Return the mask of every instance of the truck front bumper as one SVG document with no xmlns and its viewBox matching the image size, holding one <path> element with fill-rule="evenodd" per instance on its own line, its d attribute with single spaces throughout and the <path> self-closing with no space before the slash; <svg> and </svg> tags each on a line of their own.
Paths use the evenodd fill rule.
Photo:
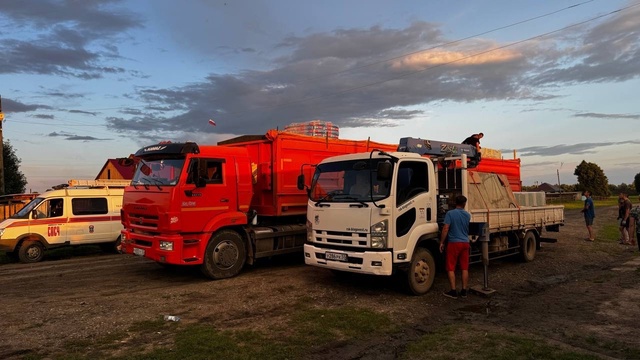
<svg viewBox="0 0 640 360">
<path fill-rule="evenodd" d="M 201 239 L 197 238 L 186 241 L 181 235 L 163 236 L 156 236 L 133 233 L 127 230 L 123 230 L 121 240 L 122 252 L 139 256 L 142 256 L 157 262 L 176 265 L 195 265 L 202 264 L 203 245 Z M 172 242 L 173 250 L 167 250 L 161 249 L 160 242 Z"/>
<path fill-rule="evenodd" d="M 391 275 L 393 268 L 392 260 L 393 256 L 391 251 L 362 251 L 362 252 L 327 249 L 314 246 L 311 244 L 304 244 L 305 264 L 315 266 L 331 269 L 365 274 L 382 275 Z M 334 258 L 341 258 L 341 260 L 329 260 L 327 254 Z"/>
</svg>

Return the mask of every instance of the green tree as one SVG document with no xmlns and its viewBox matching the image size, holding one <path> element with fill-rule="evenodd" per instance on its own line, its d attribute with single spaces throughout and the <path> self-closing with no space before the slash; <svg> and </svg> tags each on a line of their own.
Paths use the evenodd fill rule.
<svg viewBox="0 0 640 360">
<path fill-rule="evenodd" d="M 27 180 L 26 178 L 19 168 L 21 161 L 17 156 L 14 149 L 8 141 L 4 141 L 3 146 L 4 184 L 4 194 L 11 194 L 24 193 L 26 188 Z"/>
<path fill-rule="evenodd" d="M 574 174 L 577 176 L 578 182 L 576 190 L 581 191 L 588 190 L 595 196 L 610 196 L 611 192 L 608 185 L 608 180 L 603 171 L 596 163 L 589 163 L 583 160 L 575 169 Z"/>
<path fill-rule="evenodd" d="M 634 180 L 634 185 L 637 194 L 640 194 L 640 173 L 639 173 L 635 175 Z"/>
</svg>

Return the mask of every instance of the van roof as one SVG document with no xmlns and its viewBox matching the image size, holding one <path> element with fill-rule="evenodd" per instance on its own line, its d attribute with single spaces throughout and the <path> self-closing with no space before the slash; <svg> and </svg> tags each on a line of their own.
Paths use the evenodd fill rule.
<svg viewBox="0 0 640 360">
<path fill-rule="evenodd" d="M 57 197 L 72 196 L 122 196 L 124 192 L 124 188 L 65 188 L 63 189 L 51 190 L 43 193 L 37 196 L 43 198 Z"/>
</svg>

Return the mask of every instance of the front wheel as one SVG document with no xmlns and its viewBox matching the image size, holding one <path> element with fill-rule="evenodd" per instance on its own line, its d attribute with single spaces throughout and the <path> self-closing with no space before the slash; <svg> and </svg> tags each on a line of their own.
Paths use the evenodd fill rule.
<svg viewBox="0 0 640 360">
<path fill-rule="evenodd" d="M 536 236 L 532 231 L 528 231 L 520 242 L 520 256 L 523 262 L 530 262 L 534 260 L 536 253 L 537 244 L 536 243 Z"/>
<path fill-rule="evenodd" d="M 238 274 L 243 267 L 246 259 L 246 253 L 244 241 L 237 232 L 229 230 L 224 230 L 215 234 L 209 242 L 205 251 L 204 260 L 202 265 L 200 265 L 201 272 L 206 276 L 212 279 L 220 279 L 233 277 Z"/>
<path fill-rule="evenodd" d="M 38 241 L 25 241 L 20 247 L 18 251 L 18 256 L 20 261 L 24 263 L 33 263 L 38 262 L 42 260 L 44 256 L 44 248 L 42 244 Z"/>
<path fill-rule="evenodd" d="M 428 292 L 433 284 L 435 278 L 436 266 L 434 258 L 431 252 L 424 248 L 418 248 L 414 253 L 408 270 L 407 271 L 407 283 L 410 291 L 416 295 L 422 295 Z"/>
</svg>

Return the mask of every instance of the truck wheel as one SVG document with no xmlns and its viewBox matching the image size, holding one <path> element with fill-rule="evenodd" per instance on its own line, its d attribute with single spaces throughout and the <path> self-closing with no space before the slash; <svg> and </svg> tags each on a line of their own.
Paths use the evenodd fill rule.
<svg viewBox="0 0 640 360">
<path fill-rule="evenodd" d="M 239 234 L 234 231 L 224 230 L 215 234 L 209 242 L 205 251 L 204 259 L 203 263 L 200 267 L 202 273 L 206 276 L 212 279 L 220 279 L 232 277 L 238 274 L 243 267 L 246 259 L 246 255 L 245 244 Z"/>
<path fill-rule="evenodd" d="M 407 271 L 407 281 L 409 289 L 414 295 L 422 295 L 428 292 L 433 284 L 435 278 L 436 266 L 434 258 L 429 250 L 422 248 L 418 248 L 415 252 L 412 258 L 409 269 Z"/>
<path fill-rule="evenodd" d="M 40 242 L 36 241 L 25 241 L 20 247 L 18 251 L 18 256 L 20 261 L 24 263 L 33 263 L 38 262 L 42 260 L 44 256 L 44 247 Z"/>
<path fill-rule="evenodd" d="M 536 243 L 536 236 L 532 231 L 528 231 L 520 242 L 520 254 L 522 261 L 527 262 L 533 261 L 535 257 L 537 244 Z"/>
</svg>

